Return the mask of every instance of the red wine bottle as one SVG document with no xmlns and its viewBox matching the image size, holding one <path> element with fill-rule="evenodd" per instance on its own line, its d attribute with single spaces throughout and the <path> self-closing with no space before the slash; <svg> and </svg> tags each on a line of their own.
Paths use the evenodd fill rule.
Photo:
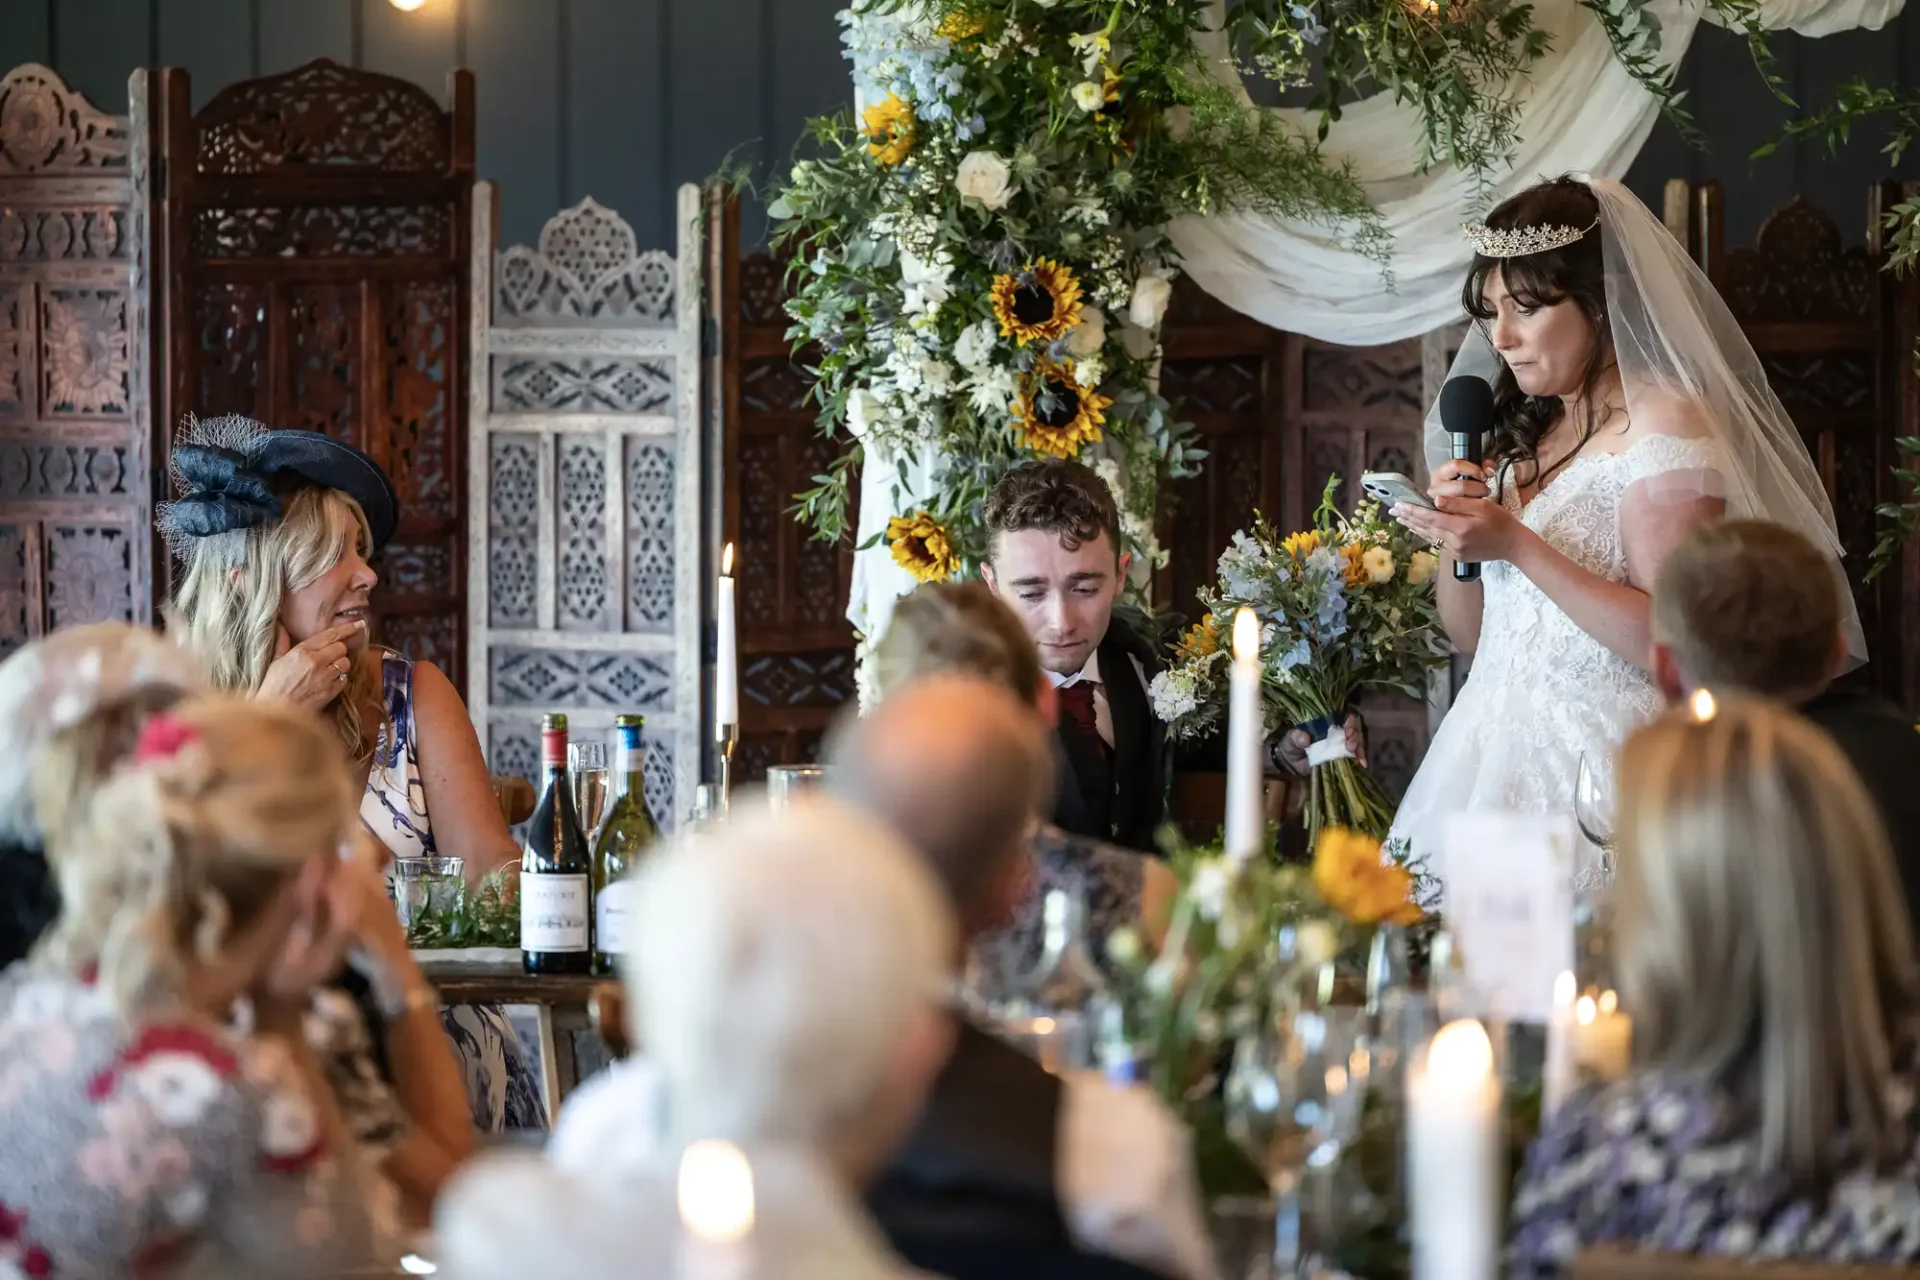
<svg viewBox="0 0 1920 1280">
<path fill-rule="evenodd" d="M 532 975 L 588 974 L 592 960 L 590 898 L 591 852 L 580 823 L 568 774 L 568 729 L 565 715 L 553 714 L 542 718 L 543 781 L 541 798 L 530 822 L 522 858 L 520 884 L 521 942 L 525 972 Z"/>
</svg>

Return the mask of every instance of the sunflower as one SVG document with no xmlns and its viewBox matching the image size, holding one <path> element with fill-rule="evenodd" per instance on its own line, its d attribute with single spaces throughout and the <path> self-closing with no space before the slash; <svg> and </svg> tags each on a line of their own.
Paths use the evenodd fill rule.
<svg viewBox="0 0 1920 1280">
<path fill-rule="evenodd" d="M 992 307 L 1002 335 L 1013 337 L 1021 346 L 1031 341 L 1051 342 L 1061 338 L 1080 323 L 1083 290 L 1070 268 L 1042 257 L 1019 271 L 995 277 L 991 292 Z"/>
<path fill-rule="evenodd" d="M 1411 899 L 1412 878 L 1405 868 L 1382 857 L 1380 840 L 1339 826 L 1323 829 L 1316 844 L 1312 869 L 1313 885 L 1324 903 L 1356 923 L 1366 925 L 1384 921 L 1401 925 L 1416 923 L 1424 914 Z"/>
<path fill-rule="evenodd" d="M 960 567 L 960 559 L 952 548 L 950 537 L 944 527 L 925 510 L 917 510 L 912 517 L 893 516 L 889 519 L 887 534 L 894 560 L 908 571 L 920 582 L 944 581 L 953 577 Z"/>
<path fill-rule="evenodd" d="M 1042 359 L 1032 373 L 1022 377 L 1015 412 L 1015 431 L 1021 443 L 1034 451 L 1062 459 L 1074 458 L 1084 446 L 1101 440 L 1106 408 L 1113 402 L 1090 389 L 1083 389 L 1075 382 L 1073 361 L 1065 359 L 1056 362 Z"/>
<path fill-rule="evenodd" d="M 868 138 L 868 152 L 880 165 L 895 166 L 903 163 L 912 150 L 915 142 L 915 119 L 911 107 L 896 95 L 891 93 L 884 100 L 866 108 L 862 115 Z"/>
<path fill-rule="evenodd" d="M 1297 559 L 1303 559 L 1321 546 L 1321 537 L 1317 531 L 1309 530 L 1288 535 L 1282 542 L 1282 550 Z"/>
<path fill-rule="evenodd" d="M 935 35 L 956 43 L 964 42 L 982 34 L 986 28 L 986 20 L 978 15 L 956 10 L 946 15 L 935 29 Z"/>
</svg>

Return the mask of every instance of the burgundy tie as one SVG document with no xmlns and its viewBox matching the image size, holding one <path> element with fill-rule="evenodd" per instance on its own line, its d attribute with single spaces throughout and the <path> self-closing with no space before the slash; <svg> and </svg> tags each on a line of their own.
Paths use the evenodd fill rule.
<svg viewBox="0 0 1920 1280">
<path fill-rule="evenodd" d="M 1057 691 L 1060 709 L 1063 716 L 1088 743 L 1097 747 L 1104 757 L 1111 758 L 1112 750 L 1099 733 L 1095 702 L 1096 682 L 1081 680 L 1071 684 L 1060 686 Z"/>
</svg>

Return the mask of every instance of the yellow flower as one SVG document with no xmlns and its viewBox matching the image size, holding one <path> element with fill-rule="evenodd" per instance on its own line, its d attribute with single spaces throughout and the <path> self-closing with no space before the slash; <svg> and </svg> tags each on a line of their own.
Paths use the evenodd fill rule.
<svg viewBox="0 0 1920 1280">
<path fill-rule="evenodd" d="M 1063 459 L 1075 458 L 1083 446 L 1101 441 L 1105 410 L 1113 401 L 1077 384 L 1072 360 L 1053 361 L 1042 359 L 1031 374 L 1023 375 L 1016 404 L 1014 429 L 1022 445 L 1039 453 Z"/>
<path fill-rule="evenodd" d="M 1297 559 L 1302 559 L 1321 546 L 1321 536 L 1317 531 L 1309 530 L 1288 535 L 1282 542 L 1282 549 Z"/>
<path fill-rule="evenodd" d="M 909 571 L 920 582 L 943 581 L 951 578 L 960 569 L 960 560 L 952 549 L 948 533 L 926 510 L 917 510 L 912 517 L 893 516 L 889 519 L 887 534 L 894 560 Z"/>
<path fill-rule="evenodd" d="M 1382 858 L 1379 839 L 1338 826 L 1323 829 L 1317 842 L 1313 866 L 1313 884 L 1324 903 L 1356 923 L 1367 925 L 1388 922 L 1407 925 L 1421 919 L 1421 911 L 1411 900 L 1412 878 L 1404 868 Z"/>
<path fill-rule="evenodd" d="M 977 15 L 956 10 L 946 15 L 935 29 L 935 35 L 953 42 L 963 42 L 979 35 L 987 29 L 985 19 Z"/>
<path fill-rule="evenodd" d="M 1415 587 L 1421 586 L 1431 579 L 1437 567 L 1438 559 L 1431 552 L 1417 551 L 1410 558 L 1408 569 L 1408 582 Z"/>
<path fill-rule="evenodd" d="M 1019 271 L 995 277 L 991 292 L 992 307 L 1002 335 L 1012 337 L 1021 345 L 1034 341 L 1050 343 L 1062 337 L 1081 322 L 1082 288 L 1070 268 L 1042 257 Z"/>
<path fill-rule="evenodd" d="M 1365 549 L 1361 559 L 1368 578 L 1374 584 L 1383 584 L 1391 581 L 1395 571 L 1395 564 L 1391 551 L 1385 547 L 1373 546 Z"/>
<path fill-rule="evenodd" d="M 862 115 L 868 138 L 868 153 L 881 165 L 896 166 L 903 163 L 912 150 L 915 142 L 915 119 L 911 107 L 892 92 L 884 100 L 866 108 Z"/>
<path fill-rule="evenodd" d="M 1216 617 L 1211 613 L 1207 613 L 1184 634 L 1176 646 L 1178 656 L 1183 660 L 1207 657 L 1220 649 L 1220 641 L 1216 629 Z"/>
<path fill-rule="evenodd" d="M 1363 585 L 1368 581 L 1369 575 L 1364 563 L 1365 548 L 1361 544 L 1349 543 L 1340 546 L 1339 550 L 1344 560 L 1343 575 L 1346 585 L 1355 587 Z"/>
</svg>

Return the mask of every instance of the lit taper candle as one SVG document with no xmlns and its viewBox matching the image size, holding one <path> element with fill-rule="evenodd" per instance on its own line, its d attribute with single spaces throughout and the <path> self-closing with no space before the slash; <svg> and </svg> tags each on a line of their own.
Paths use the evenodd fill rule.
<svg viewBox="0 0 1920 1280">
<path fill-rule="evenodd" d="M 1265 825 L 1262 748 L 1265 737 L 1259 647 L 1259 622 L 1253 610 L 1244 606 L 1237 611 L 1232 628 L 1232 652 L 1228 736 L 1228 771 L 1225 820 L 1224 851 L 1232 859 L 1245 859 L 1260 851 L 1264 839 Z"/>
<path fill-rule="evenodd" d="M 716 736 L 724 739 L 728 726 L 738 725 L 739 717 L 737 629 L 736 624 L 736 583 L 733 575 L 734 545 L 728 542 L 724 549 L 721 570 L 717 585 L 716 620 L 717 641 L 715 670 L 714 715 Z"/>
</svg>

